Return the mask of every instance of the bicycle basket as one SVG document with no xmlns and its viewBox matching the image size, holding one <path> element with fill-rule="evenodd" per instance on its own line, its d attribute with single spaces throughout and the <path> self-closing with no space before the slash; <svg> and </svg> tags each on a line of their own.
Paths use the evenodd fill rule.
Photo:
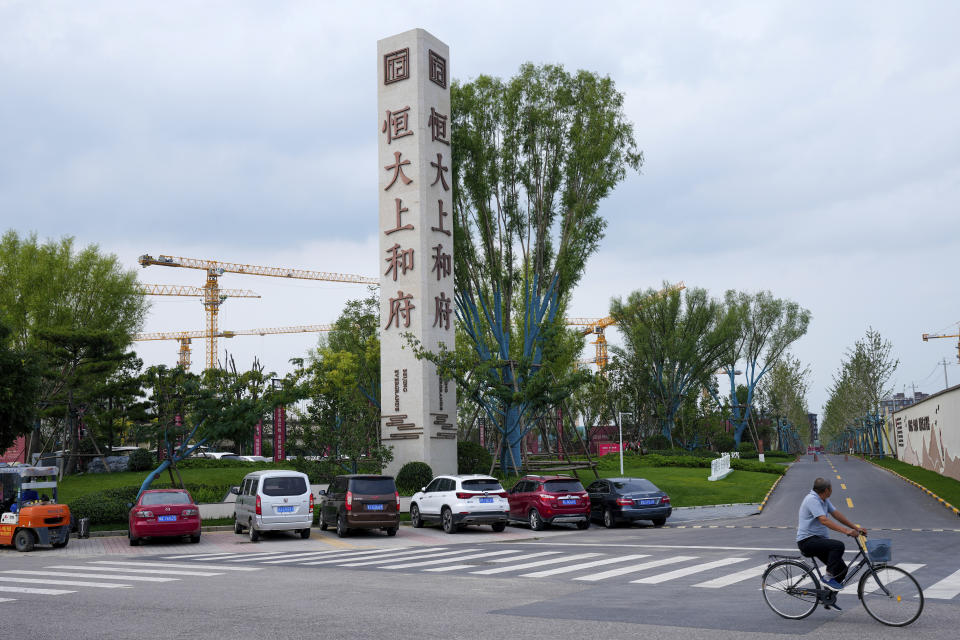
<svg viewBox="0 0 960 640">
<path fill-rule="evenodd" d="M 892 558 L 892 539 L 867 539 L 866 546 L 870 559 L 874 563 L 889 563 Z"/>
</svg>

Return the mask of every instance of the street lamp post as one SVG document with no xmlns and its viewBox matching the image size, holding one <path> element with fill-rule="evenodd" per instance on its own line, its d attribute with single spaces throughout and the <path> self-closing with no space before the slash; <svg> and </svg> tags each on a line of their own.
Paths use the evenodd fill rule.
<svg viewBox="0 0 960 640">
<path fill-rule="evenodd" d="M 618 412 L 618 420 L 619 442 L 620 468 L 620 474 L 622 477 L 624 472 L 623 455 L 623 447 L 622 424 L 622 415 L 629 415 L 633 418 L 633 414 L 628 412 Z"/>
</svg>

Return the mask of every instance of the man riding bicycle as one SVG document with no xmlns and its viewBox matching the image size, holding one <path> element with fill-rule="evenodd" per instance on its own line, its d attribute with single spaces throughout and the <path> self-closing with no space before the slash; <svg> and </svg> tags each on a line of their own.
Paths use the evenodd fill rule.
<svg viewBox="0 0 960 640">
<path fill-rule="evenodd" d="M 841 541 L 829 539 L 827 528 L 849 536 L 867 535 L 867 530 L 849 521 L 829 500 L 832 493 L 832 487 L 830 481 L 819 476 L 814 482 L 812 491 L 806 495 L 800 506 L 798 517 L 797 546 L 803 555 L 817 558 L 826 565 L 827 573 L 824 586 L 836 592 L 843 588 L 842 581 L 847 573 L 847 566 L 842 557 L 846 546 Z M 834 523 L 828 516 L 832 517 L 845 527 Z"/>
</svg>

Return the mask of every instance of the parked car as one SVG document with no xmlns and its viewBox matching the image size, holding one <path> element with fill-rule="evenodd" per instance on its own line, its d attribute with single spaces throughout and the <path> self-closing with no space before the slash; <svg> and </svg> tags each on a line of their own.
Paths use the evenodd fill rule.
<svg viewBox="0 0 960 640">
<path fill-rule="evenodd" d="M 250 473 L 245 476 L 240 487 L 235 487 L 230 491 L 236 495 L 234 532 L 239 534 L 247 530 L 251 542 L 258 542 L 263 532 L 271 531 L 297 531 L 303 539 L 310 538 L 314 509 L 314 498 L 306 474 L 288 470 L 264 470 Z"/>
<path fill-rule="evenodd" d="M 648 480 L 641 478 L 607 478 L 591 483 L 587 489 L 590 499 L 592 519 L 601 520 L 606 527 L 613 528 L 620 521 L 633 522 L 637 520 L 650 520 L 656 526 L 663 526 L 673 511 L 669 496 Z"/>
<path fill-rule="evenodd" d="M 567 476 L 547 476 L 527 475 L 518 481 L 508 494 L 510 521 L 527 522 L 534 531 L 542 530 L 547 524 L 564 523 L 573 523 L 580 529 L 587 529 L 589 525 L 590 502 L 582 484 L 575 478 Z"/>
<path fill-rule="evenodd" d="M 198 543 L 201 537 L 201 519 L 199 508 L 188 491 L 181 489 L 150 489 L 142 492 L 136 503 L 131 506 L 128 518 L 128 537 L 130 546 L 137 546 L 145 538 L 176 537 L 188 536 L 191 542 Z"/>
<path fill-rule="evenodd" d="M 320 529 L 325 530 L 331 526 L 335 526 L 337 535 L 344 538 L 351 529 L 382 529 L 389 536 L 395 536 L 399 527 L 399 495 L 392 476 L 354 474 L 337 476 L 325 491 L 320 491 Z"/>
<path fill-rule="evenodd" d="M 251 462 L 270 462 L 272 459 L 263 456 L 253 455 L 244 455 L 239 457 L 241 460 Z"/>
<path fill-rule="evenodd" d="M 411 498 L 410 513 L 411 523 L 414 528 L 422 527 L 425 522 L 439 522 L 446 533 L 450 534 L 467 525 L 490 525 L 495 532 L 503 532 L 508 521 L 509 509 L 507 495 L 497 479 L 483 475 L 451 475 L 436 477 L 425 487 Z"/>
</svg>

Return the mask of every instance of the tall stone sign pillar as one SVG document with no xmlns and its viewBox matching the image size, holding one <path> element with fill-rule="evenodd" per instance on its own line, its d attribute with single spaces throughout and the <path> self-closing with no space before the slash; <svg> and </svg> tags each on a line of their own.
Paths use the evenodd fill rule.
<svg viewBox="0 0 960 640">
<path fill-rule="evenodd" d="M 396 474 L 407 461 L 425 461 L 436 474 L 457 473 L 457 407 L 454 383 L 440 379 L 434 364 L 415 358 L 404 335 L 408 333 L 419 339 L 425 348 L 436 353 L 441 342 L 451 351 L 454 347 L 454 295 L 450 125 L 449 48 L 423 29 L 415 29 L 378 41 L 378 100 L 379 256 L 381 287 L 381 437 L 384 444 L 393 448 L 394 459 L 385 472 Z"/>
</svg>

